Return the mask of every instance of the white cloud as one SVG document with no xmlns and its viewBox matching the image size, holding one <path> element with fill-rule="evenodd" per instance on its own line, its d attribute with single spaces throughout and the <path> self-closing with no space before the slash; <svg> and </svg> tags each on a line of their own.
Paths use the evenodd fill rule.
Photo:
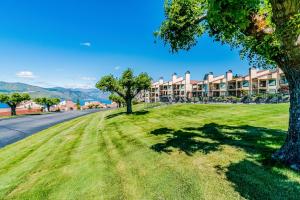
<svg viewBox="0 0 300 200">
<path fill-rule="evenodd" d="M 81 77 L 82 80 L 89 81 L 94 81 L 97 79 L 94 77 L 90 77 L 85 76 Z"/>
<path fill-rule="evenodd" d="M 83 42 L 79 44 L 82 46 L 89 47 L 91 47 L 91 43 L 89 42 Z"/>
<path fill-rule="evenodd" d="M 35 74 L 34 76 L 33 72 L 29 71 L 21 71 L 17 73 L 16 72 L 16 76 L 20 78 L 24 78 L 31 79 L 35 78 Z"/>
<path fill-rule="evenodd" d="M 120 66 L 118 66 L 114 67 L 115 70 L 119 70 L 120 68 Z"/>
</svg>

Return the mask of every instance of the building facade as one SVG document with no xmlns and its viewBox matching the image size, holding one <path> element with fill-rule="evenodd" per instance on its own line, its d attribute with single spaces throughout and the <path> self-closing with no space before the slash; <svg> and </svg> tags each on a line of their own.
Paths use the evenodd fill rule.
<svg viewBox="0 0 300 200">
<path fill-rule="evenodd" d="M 78 109 L 76 103 L 72 102 L 74 101 L 68 100 L 66 100 L 61 102 L 57 105 L 55 105 L 51 107 L 51 111 L 71 111 L 76 110 Z"/>
<path fill-rule="evenodd" d="M 186 72 L 184 77 L 178 77 L 175 72 L 172 76 L 170 81 L 165 81 L 161 77 L 159 81 L 153 82 L 149 91 L 143 91 L 138 97 L 139 100 L 145 102 L 160 102 L 181 101 L 179 100 L 185 101 L 194 97 L 213 97 L 230 96 L 241 97 L 247 95 L 267 94 L 284 93 L 288 93 L 288 84 L 284 74 L 279 68 L 271 70 L 259 70 L 255 68 L 250 68 L 248 74 L 244 76 L 233 75 L 233 72 L 230 70 L 225 73 L 225 75 L 216 76 L 211 72 L 204 76 L 203 80 L 191 80 L 191 75 L 189 71 Z"/>
<path fill-rule="evenodd" d="M 108 107 L 104 104 L 98 101 L 92 101 L 88 102 L 85 102 L 84 106 L 83 106 L 80 108 L 84 110 L 89 109 L 102 108 L 106 108 Z"/>
</svg>

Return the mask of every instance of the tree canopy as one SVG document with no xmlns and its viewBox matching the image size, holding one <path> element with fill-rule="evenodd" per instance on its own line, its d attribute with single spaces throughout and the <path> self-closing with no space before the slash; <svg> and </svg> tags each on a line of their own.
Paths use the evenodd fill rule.
<svg viewBox="0 0 300 200">
<path fill-rule="evenodd" d="M 97 88 L 105 92 L 111 92 L 116 94 L 123 98 L 126 103 L 127 109 L 127 114 L 132 113 L 132 99 L 143 90 L 146 90 L 150 88 L 151 84 L 151 77 L 146 73 L 142 73 L 135 77 L 132 69 L 128 69 L 123 72 L 121 77 L 117 78 L 112 75 L 108 75 L 101 78 L 101 79 L 96 85 Z"/>
<path fill-rule="evenodd" d="M 48 111 L 50 111 L 50 107 L 54 105 L 57 105 L 60 101 L 60 99 L 56 98 L 48 98 L 44 97 L 42 98 L 36 98 L 34 101 L 38 104 L 42 105 L 46 107 Z"/>
<path fill-rule="evenodd" d="M 192 47 L 197 44 L 197 38 L 205 33 L 209 34 L 214 40 L 231 45 L 231 47 L 240 49 L 242 58 L 248 57 L 250 61 L 263 66 L 276 65 L 279 60 L 292 57 L 288 55 L 293 55 L 293 59 L 300 60 L 300 51 L 299 47 L 300 43 L 300 17 L 299 10 L 300 4 L 298 0 L 202 0 L 165 0 L 165 13 L 166 19 L 162 24 L 160 29 L 156 33 L 166 44 L 170 44 L 172 52 L 176 52 L 181 49 L 189 50 Z M 298 48 L 290 48 L 296 46 L 297 44 Z"/>
<path fill-rule="evenodd" d="M 16 93 L 14 93 L 10 95 L 8 94 L 0 94 L 0 102 L 7 104 L 11 109 L 11 115 L 16 115 L 16 108 L 21 102 L 30 100 L 31 99 L 29 95 L 30 94 L 23 93 L 25 94 Z"/>
</svg>

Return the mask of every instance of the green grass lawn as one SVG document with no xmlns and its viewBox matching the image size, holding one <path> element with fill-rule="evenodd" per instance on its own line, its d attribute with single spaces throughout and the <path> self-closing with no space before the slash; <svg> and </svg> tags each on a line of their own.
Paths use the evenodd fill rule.
<svg viewBox="0 0 300 200">
<path fill-rule="evenodd" d="M 300 199 L 300 175 L 278 164 L 274 163 L 269 159 L 273 151 L 280 147 L 284 140 L 288 121 L 288 104 L 280 105 L 177 105 L 141 110 L 130 116 L 125 115 L 120 111 L 110 111 L 92 114 L 58 125 L 30 137 L 24 140 L 0 150 L 0 199 L 156 199 L 286 199 Z"/>
</svg>

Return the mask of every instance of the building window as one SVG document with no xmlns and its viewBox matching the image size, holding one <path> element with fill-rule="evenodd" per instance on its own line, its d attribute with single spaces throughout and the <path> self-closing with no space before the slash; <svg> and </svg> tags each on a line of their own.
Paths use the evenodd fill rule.
<svg viewBox="0 0 300 200">
<path fill-rule="evenodd" d="M 226 84 L 224 83 L 220 83 L 220 88 L 222 89 L 226 89 Z"/>
<path fill-rule="evenodd" d="M 276 86 L 276 80 L 275 79 L 271 79 L 270 81 L 269 79 L 269 86 Z"/>
<path fill-rule="evenodd" d="M 243 87 L 249 87 L 249 81 L 245 80 L 244 79 L 243 84 L 242 82 Z"/>
<path fill-rule="evenodd" d="M 287 84 L 288 82 L 285 76 L 281 76 L 280 84 Z"/>
<path fill-rule="evenodd" d="M 259 87 L 266 87 L 267 85 L 267 81 L 263 80 L 261 81 L 260 82 Z"/>
</svg>

